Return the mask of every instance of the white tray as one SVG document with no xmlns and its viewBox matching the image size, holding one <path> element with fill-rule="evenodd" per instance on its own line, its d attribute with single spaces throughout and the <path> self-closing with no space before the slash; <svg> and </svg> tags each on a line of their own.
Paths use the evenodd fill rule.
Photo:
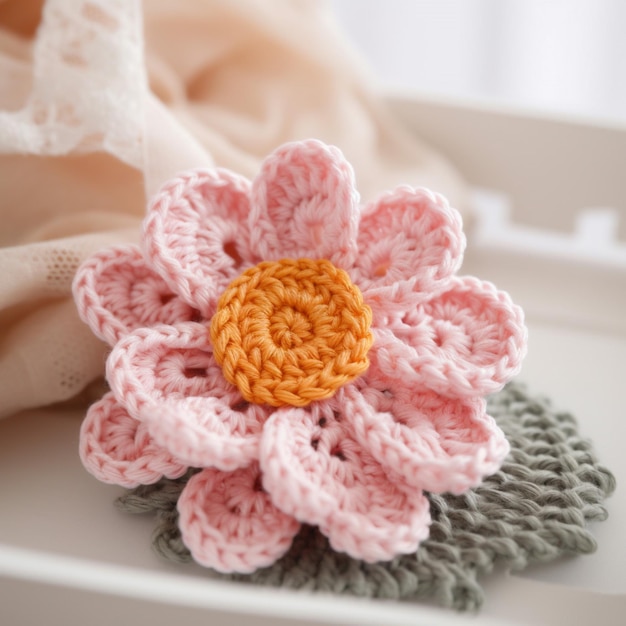
<svg viewBox="0 0 626 626">
<path fill-rule="evenodd" d="M 620 209 L 624 233 L 626 201 L 626 178 L 619 170 L 626 161 L 626 130 L 593 126 L 411 98 L 396 98 L 391 104 L 410 126 L 457 162 L 475 188 L 479 211 L 463 271 L 493 280 L 526 309 L 530 332 L 530 349 L 521 378 L 529 383 L 532 391 L 550 395 L 558 406 L 577 414 L 582 432 L 593 439 L 600 460 L 617 475 L 618 491 L 607 503 L 610 520 L 592 527 L 600 547 L 596 554 L 531 568 L 520 575 L 496 575 L 485 581 L 487 599 L 480 616 L 480 624 L 621 624 L 626 610 L 626 505 L 624 497 L 626 466 L 623 450 L 626 434 L 623 395 L 626 348 L 626 246 L 613 232 Z M 153 519 L 122 514 L 111 505 L 121 490 L 101 484 L 84 472 L 76 453 L 81 415 L 47 410 L 18 415 L 0 424 L 0 625 L 44 624 L 48 626 L 128 624 L 244 625 L 399 624 L 464 624 L 472 617 L 417 604 L 359 600 L 354 598 L 292 592 L 212 580 L 201 567 L 165 564 L 149 548 Z M 576 234 L 577 219 L 587 226 Z"/>
</svg>

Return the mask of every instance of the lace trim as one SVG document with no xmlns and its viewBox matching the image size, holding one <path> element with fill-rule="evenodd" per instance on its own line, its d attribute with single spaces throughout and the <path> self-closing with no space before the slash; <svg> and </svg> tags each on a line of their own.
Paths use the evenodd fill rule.
<svg viewBox="0 0 626 626">
<path fill-rule="evenodd" d="M 40 29 L 34 47 L 34 71 L 32 92 L 24 108 L 18 111 L 0 113 L 0 152 L 17 152 L 47 155 L 58 155 L 73 152 L 83 153 L 101 150 L 109 152 L 131 166 L 140 167 L 143 159 L 142 146 L 143 105 L 147 87 L 147 79 L 144 67 L 140 3 L 123 0 L 49 0 L 44 7 Z"/>
</svg>

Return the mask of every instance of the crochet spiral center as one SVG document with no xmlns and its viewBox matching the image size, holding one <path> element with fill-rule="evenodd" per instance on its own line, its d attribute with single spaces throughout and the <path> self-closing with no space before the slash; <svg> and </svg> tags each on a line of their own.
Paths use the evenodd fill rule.
<svg viewBox="0 0 626 626">
<path fill-rule="evenodd" d="M 326 260 L 298 259 L 263 262 L 245 271 L 228 286 L 219 301 L 217 310 L 211 321 L 210 333 L 215 357 L 228 381 L 237 386 L 246 401 L 274 406 L 305 406 L 313 401 L 331 397 L 338 388 L 364 373 L 370 364 L 367 355 L 374 339 L 370 329 L 372 314 L 359 289 L 351 281 L 347 273 Z"/>
</svg>

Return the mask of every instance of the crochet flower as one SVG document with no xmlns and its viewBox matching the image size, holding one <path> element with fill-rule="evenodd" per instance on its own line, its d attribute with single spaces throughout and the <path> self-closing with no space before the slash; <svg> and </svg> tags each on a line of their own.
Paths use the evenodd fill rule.
<svg viewBox="0 0 626 626">
<path fill-rule="evenodd" d="M 198 562 L 220 570 L 246 572 L 272 563 L 287 550 L 301 522 L 318 526 L 335 549 L 371 563 L 414 551 L 427 534 L 431 516 L 423 491 L 462 493 L 498 469 L 509 448 L 501 431 L 486 413 L 484 396 L 500 389 L 519 370 L 527 339 L 521 311 L 504 292 L 473 277 L 457 277 L 465 244 L 459 215 L 439 194 L 402 185 L 361 210 L 351 167 L 337 149 L 313 140 L 284 145 L 267 158 L 253 182 L 221 169 L 189 172 L 168 183 L 151 203 L 144 223 L 141 247 L 119 247 L 99 252 L 79 270 L 73 287 L 80 315 L 112 348 L 106 367 L 111 392 L 89 410 L 81 432 L 81 459 L 97 478 L 129 487 L 183 474 L 188 467 L 203 468 L 189 480 L 178 502 L 182 538 Z"/>
</svg>

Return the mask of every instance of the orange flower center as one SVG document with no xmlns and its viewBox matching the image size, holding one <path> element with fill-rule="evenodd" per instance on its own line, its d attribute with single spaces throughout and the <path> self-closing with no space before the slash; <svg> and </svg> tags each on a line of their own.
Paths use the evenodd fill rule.
<svg viewBox="0 0 626 626">
<path fill-rule="evenodd" d="M 259 404 L 305 406 L 313 401 L 331 397 L 338 388 L 364 373 L 369 365 L 367 354 L 373 342 L 371 330 L 372 314 L 359 289 L 351 281 L 347 273 L 326 260 L 284 259 L 276 262 L 263 262 L 245 271 L 228 286 L 219 301 L 217 310 L 211 321 L 210 333 L 215 357 L 228 381 L 237 386 L 245 400 Z"/>
</svg>

